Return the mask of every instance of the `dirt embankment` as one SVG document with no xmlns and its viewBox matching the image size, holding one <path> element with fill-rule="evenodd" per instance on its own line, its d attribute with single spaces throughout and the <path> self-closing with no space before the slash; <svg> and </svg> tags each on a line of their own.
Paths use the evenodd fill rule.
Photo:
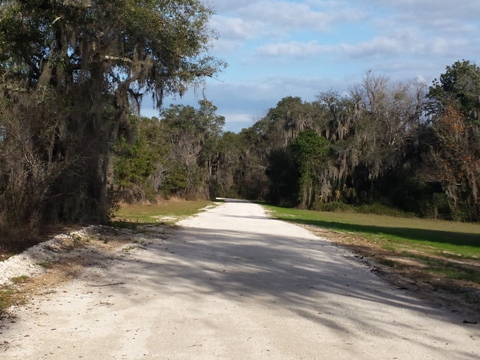
<svg viewBox="0 0 480 360">
<path fill-rule="evenodd" d="M 107 268 L 116 259 L 124 258 L 129 252 L 139 248 L 144 248 L 155 239 L 167 239 L 169 230 L 165 227 L 140 227 L 134 231 L 127 229 L 98 225 L 83 228 L 79 230 L 58 234 L 52 238 L 36 245 L 19 254 L 0 262 L 0 311 L 0 317 L 11 317 L 12 310 L 17 306 L 25 304 L 34 297 L 48 293 L 61 283 L 77 278 L 88 269 L 95 268 Z M 9 312 L 1 309 L 12 305 Z"/>
</svg>

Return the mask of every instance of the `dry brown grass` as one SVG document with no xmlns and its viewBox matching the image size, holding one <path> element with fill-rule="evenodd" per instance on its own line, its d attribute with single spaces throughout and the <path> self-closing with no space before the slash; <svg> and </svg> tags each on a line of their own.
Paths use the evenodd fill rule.
<svg viewBox="0 0 480 360">
<path fill-rule="evenodd" d="M 177 199 L 171 199 L 167 201 L 160 201 L 155 204 L 138 204 L 134 205 L 124 204 L 115 212 L 114 217 L 113 224 L 122 226 L 123 225 L 127 226 L 133 224 L 170 224 L 174 223 L 180 219 L 196 214 L 204 208 L 212 204 L 212 202 L 203 200 L 195 201 L 189 201 Z"/>
<path fill-rule="evenodd" d="M 77 277 L 89 267 L 95 266 L 109 258 L 114 251 L 132 241 L 131 234 L 126 234 L 121 232 L 117 233 L 114 229 L 106 229 L 104 232 L 98 235 L 81 238 L 73 238 L 63 241 L 62 246 L 57 254 L 59 258 L 57 261 L 41 264 L 47 271 L 40 275 L 31 278 L 23 276 L 10 279 L 13 284 L 0 286 L 0 317 L 5 317 L 10 315 L 5 310 L 12 306 L 22 305 L 28 302 L 28 299 L 34 296 L 41 296 L 50 292 L 58 285 Z M 72 251 L 78 249 L 88 249 L 88 252 L 80 253 Z"/>
</svg>

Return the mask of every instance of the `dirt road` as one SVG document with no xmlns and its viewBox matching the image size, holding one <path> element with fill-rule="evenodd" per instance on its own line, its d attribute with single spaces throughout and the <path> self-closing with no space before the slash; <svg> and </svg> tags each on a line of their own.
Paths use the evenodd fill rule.
<svg viewBox="0 0 480 360">
<path fill-rule="evenodd" d="M 267 218 L 261 206 L 243 202 L 228 202 L 198 216 L 180 223 L 181 229 L 168 239 L 155 241 L 145 249 L 138 249 L 105 268 L 92 269 L 84 276 L 38 298 L 20 313 L 17 321 L 0 330 L 0 340 L 5 346 L 0 352 L 0 359 L 250 359 L 436 359 L 480 359 L 480 326 L 472 324 L 463 324 L 463 315 L 429 305 L 384 282 L 344 250 L 300 227 Z"/>
</svg>

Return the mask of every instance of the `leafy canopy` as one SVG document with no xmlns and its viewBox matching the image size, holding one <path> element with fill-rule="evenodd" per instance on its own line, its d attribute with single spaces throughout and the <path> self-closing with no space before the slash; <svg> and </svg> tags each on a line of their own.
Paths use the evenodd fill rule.
<svg viewBox="0 0 480 360">
<path fill-rule="evenodd" d="M 448 106 L 455 106 L 467 117 L 467 121 L 478 121 L 480 108 L 480 69 L 477 65 L 466 60 L 456 62 L 452 65 L 446 67 L 445 73 L 441 74 L 439 79 L 435 79 L 429 90 L 429 97 L 435 100 L 444 108 Z"/>
<path fill-rule="evenodd" d="M 15 1 L 5 1 L 0 4 L 0 62 L 4 71 L 19 79 L 27 79 L 30 85 L 53 85 L 65 91 L 74 83 L 93 79 L 99 86 L 102 82 L 107 90 L 128 89 L 138 100 L 144 91 L 152 92 L 159 106 L 165 93 L 183 93 L 188 85 L 214 73 L 224 64 L 208 55 L 208 48 L 215 35 L 208 25 L 208 21 L 213 12 L 202 1 L 194 0 L 107 0 L 19 0 Z"/>
</svg>

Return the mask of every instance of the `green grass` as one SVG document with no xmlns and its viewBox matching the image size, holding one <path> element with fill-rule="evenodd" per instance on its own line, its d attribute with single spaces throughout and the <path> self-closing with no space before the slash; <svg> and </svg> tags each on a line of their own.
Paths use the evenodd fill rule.
<svg viewBox="0 0 480 360">
<path fill-rule="evenodd" d="M 475 258 L 480 258 L 480 224 L 463 223 L 412 218 L 403 218 L 370 214 L 322 212 L 270 206 L 265 206 L 271 213 L 274 218 L 296 223 L 316 226 L 339 232 L 350 233 L 357 233 L 370 240 L 382 242 L 382 246 L 386 249 L 398 251 L 411 249 L 413 247 L 430 252 L 437 252 L 443 255 L 455 257 L 457 256 Z"/>
<path fill-rule="evenodd" d="M 137 224 L 172 224 L 181 219 L 196 214 L 206 207 L 215 204 L 210 201 L 169 201 L 160 204 L 144 205 L 126 205 L 121 207 L 114 214 L 113 224 L 121 226 L 131 227 Z"/>
<path fill-rule="evenodd" d="M 25 298 L 23 294 L 19 290 L 15 288 L 15 284 L 16 285 L 24 284 L 30 280 L 29 276 L 23 275 L 22 276 L 14 277 L 10 279 L 14 286 L 10 286 L 6 285 L 0 286 L 0 315 L 11 306 L 25 303 Z"/>
<path fill-rule="evenodd" d="M 36 264 L 46 269 L 52 269 L 54 264 L 53 263 L 52 261 L 45 260 L 40 262 L 39 262 Z"/>
<path fill-rule="evenodd" d="M 21 276 L 14 277 L 10 279 L 14 284 L 21 284 L 29 281 L 30 279 L 31 278 L 25 275 L 21 275 Z"/>
<path fill-rule="evenodd" d="M 18 292 L 10 287 L 4 286 L 5 287 L 0 287 L 0 313 L 8 308 L 15 303 L 15 296 Z"/>
</svg>

